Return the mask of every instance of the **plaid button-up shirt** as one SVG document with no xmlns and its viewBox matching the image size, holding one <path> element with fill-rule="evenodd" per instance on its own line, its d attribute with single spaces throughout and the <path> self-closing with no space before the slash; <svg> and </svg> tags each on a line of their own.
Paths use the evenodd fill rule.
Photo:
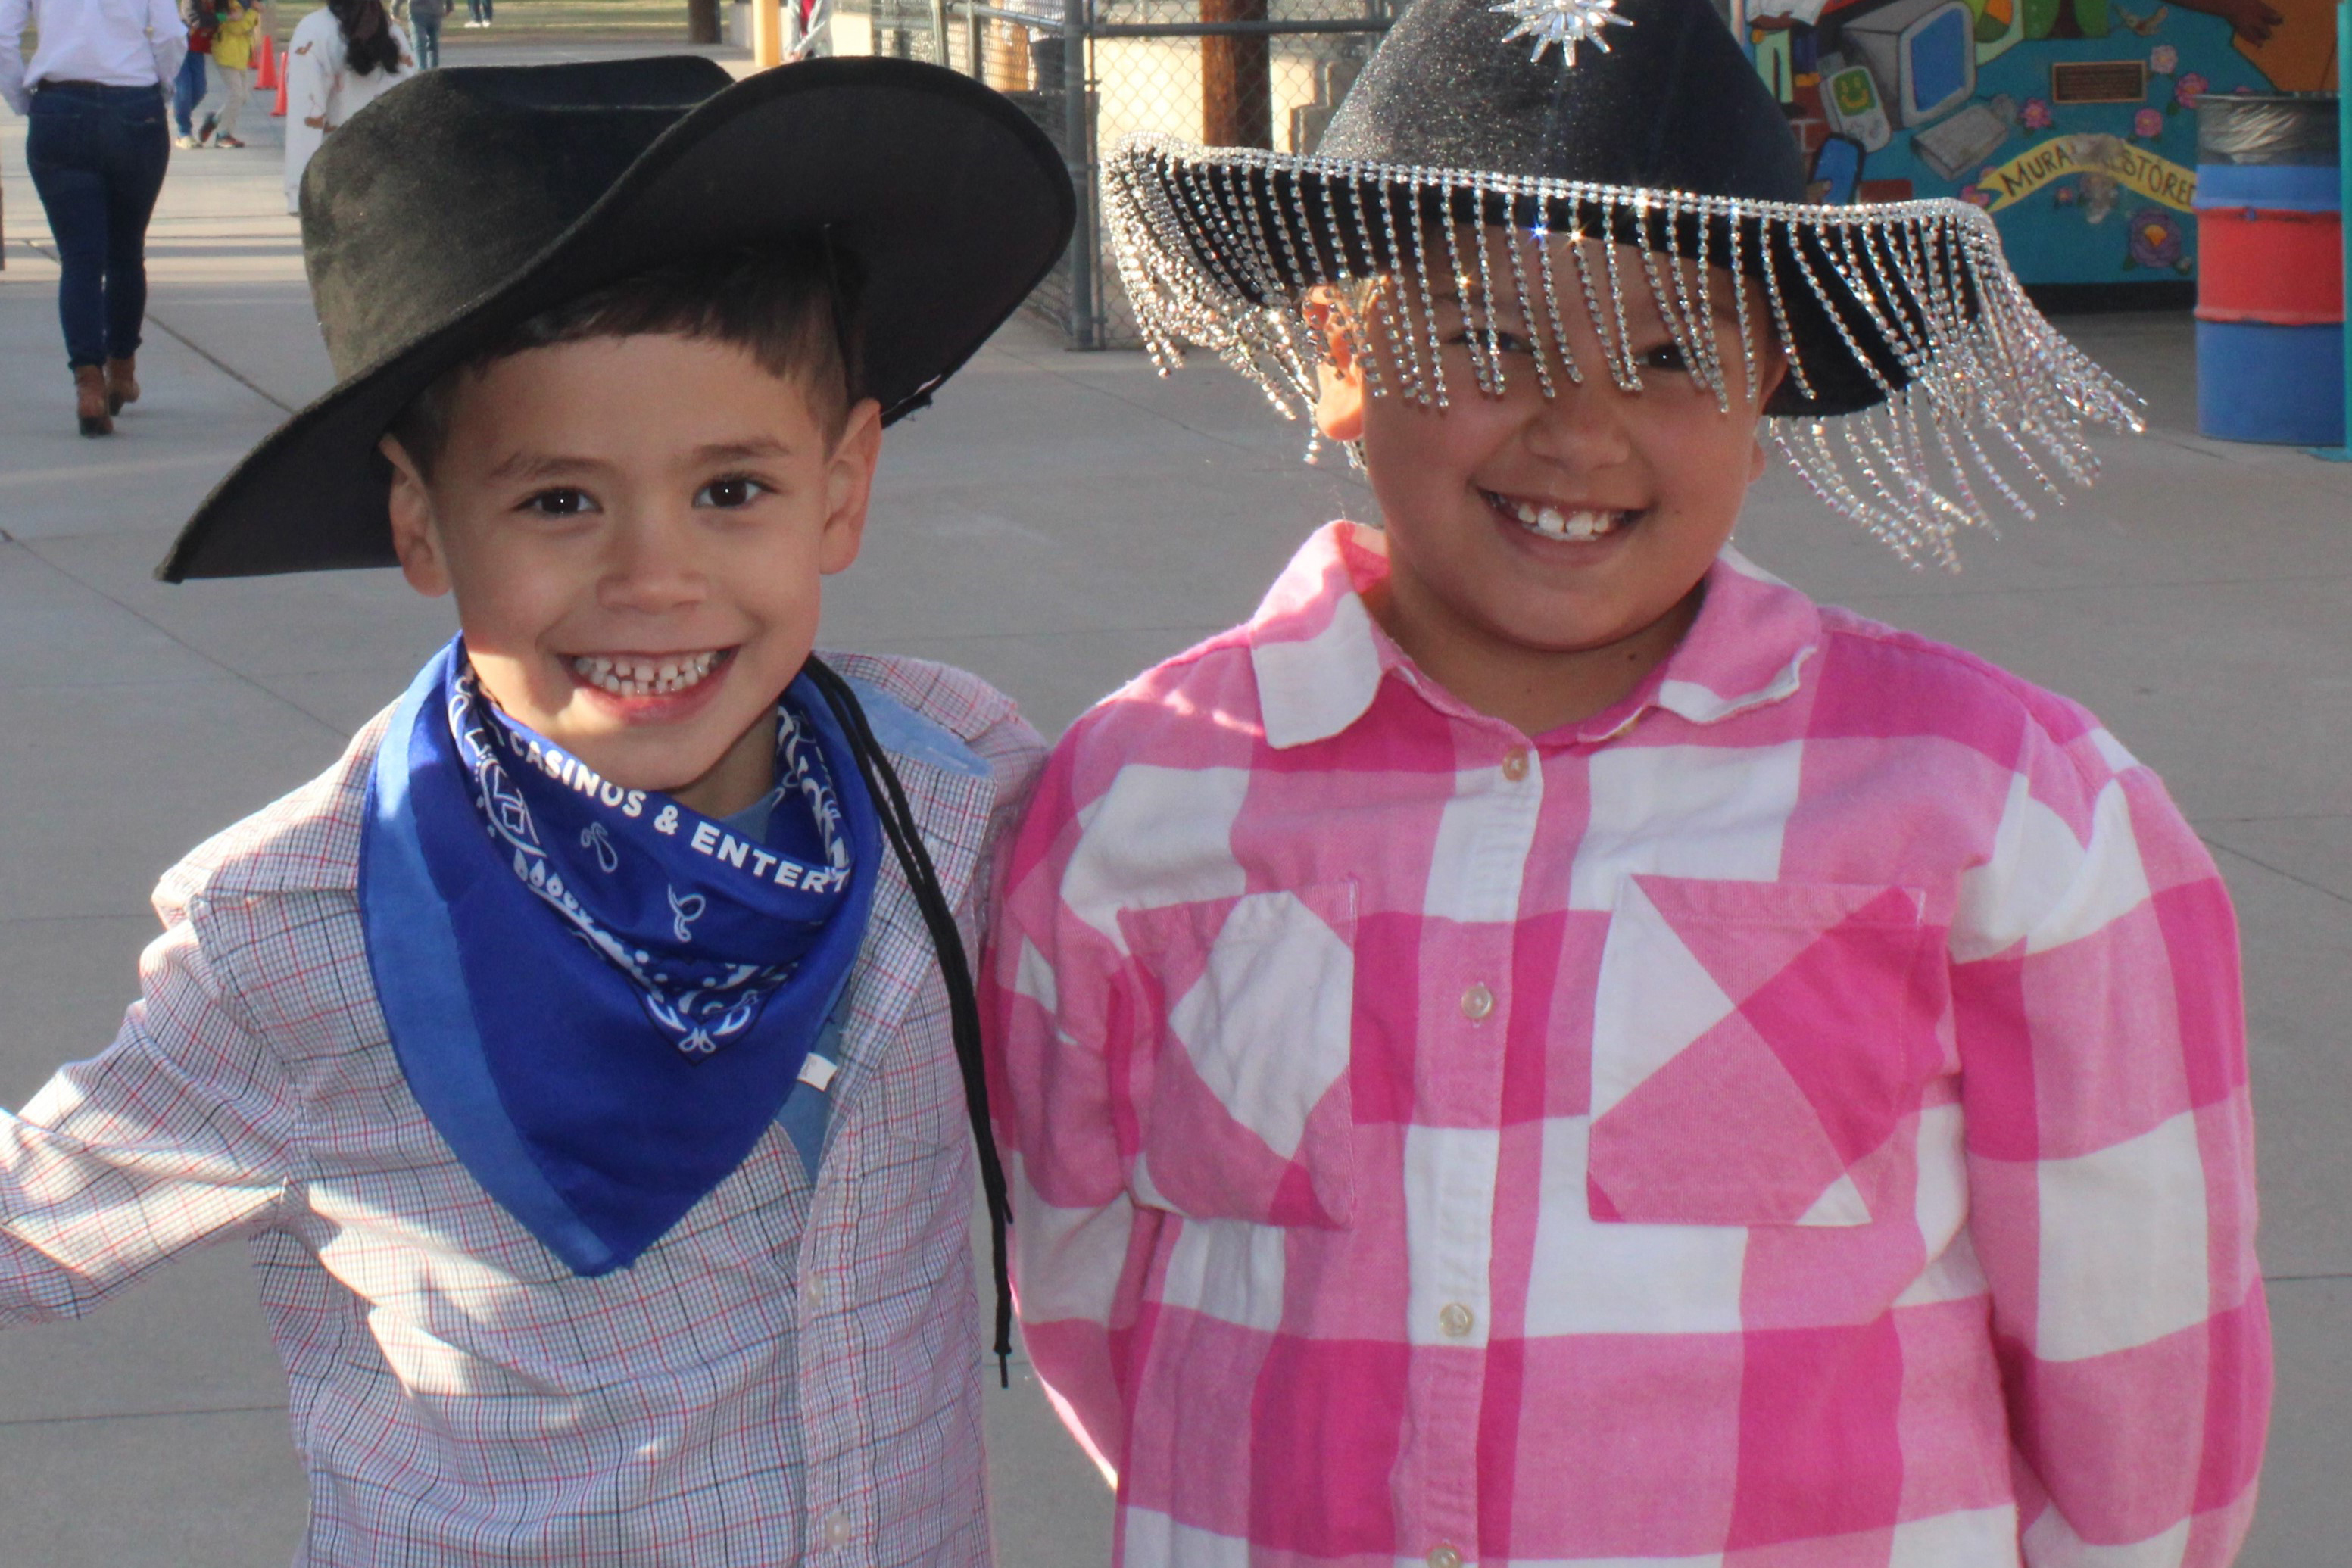
<svg viewBox="0 0 2352 1568">
<path fill-rule="evenodd" d="M 1058 747 L 1008 863 L 989 1001 L 1003 1138 L 1017 1149 L 1018 1281 L 1030 1354 L 1085 1440 L 1118 1477 L 1118 1552 L 1128 1566 L 1345 1563 L 1632 1568 L 2174 1568 L 2227 1563 L 2248 1526 L 2268 1404 L 2268 1338 L 2255 1258 L 2252 1155 L 2232 912 L 2213 867 L 2153 776 L 2081 709 L 1959 653 L 1813 603 L 1727 552 L 1685 641 L 1633 695 L 1595 718 L 1531 740 L 1427 682 L 1370 620 L 1360 592 L 1386 570 L 1378 536 L 1339 524 L 1308 542 L 1251 622 L 1144 675 L 1082 719 Z"/>
<path fill-rule="evenodd" d="M 236 1235 L 249 1239 L 272 1331 L 289 1373 L 294 1437 L 310 1477 L 310 1522 L 299 1561 L 325 1567 L 754 1568 L 985 1563 L 989 1557 L 979 1399 L 982 1342 L 969 1260 L 971 1142 L 938 965 L 907 883 L 886 861 L 853 987 L 823 1158 L 814 1183 L 791 1141 L 772 1125 L 741 1166 L 628 1270 L 579 1279 L 484 1194 L 424 1115 L 390 1047 L 370 977 L 354 891 L 366 782 L 384 724 L 381 717 L 322 778 L 202 847 L 164 878 L 155 900 L 167 929 L 142 959 L 143 994 L 110 1050 L 62 1071 L 15 1118 L 0 1115 L 0 1324 L 80 1314 L 186 1249 Z M 839 656 L 835 667 L 863 688 L 970 942 L 985 854 L 1024 797 L 1044 748 L 1005 699 L 969 675 L 909 661 Z"/>
</svg>

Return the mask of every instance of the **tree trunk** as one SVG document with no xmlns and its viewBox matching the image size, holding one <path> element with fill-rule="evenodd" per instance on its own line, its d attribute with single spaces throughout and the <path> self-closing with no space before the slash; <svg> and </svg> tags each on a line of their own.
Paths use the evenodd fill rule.
<svg viewBox="0 0 2352 1568">
<path fill-rule="evenodd" d="M 1273 149 L 1269 38 L 1265 34 L 1212 36 L 1202 39 L 1203 140 L 1210 145 Z M 1263 22 L 1268 18 L 1267 0 L 1200 0 L 1203 22 L 1245 21 Z"/>
<path fill-rule="evenodd" d="M 721 40 L 720 0 L 688 0 L 688 42 L 697 44 L 716 44 Z"/>
</svg>

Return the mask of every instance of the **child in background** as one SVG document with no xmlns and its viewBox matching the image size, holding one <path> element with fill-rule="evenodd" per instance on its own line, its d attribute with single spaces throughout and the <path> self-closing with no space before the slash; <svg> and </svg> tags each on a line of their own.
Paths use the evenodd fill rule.
<svg viewBox="0 0 2352 1568">
<path fill-rule="evenodd" d="M 1384 525 L 1333 524 L 1308 540 L 1250 622 L 1142 675 L 1077 722 L 1056 749 L 1007 864 L 989 976 L 994 1101 L 1013 1160 L 1020 1304 L 1034 1366 L 1118 1487 L 1117 1560 L 1128 1564 L 1561 1568 L 2221 1568 L 2252 1514 L 2270 1383 L 2233 918 L 2215 868 L 2153 774 L 2081 708 L 1963 653 L 1813 602 L 1728 547 L 1767 422 L 1824 499 L 1911 554 L 1948 559 L 1954 525 L 2089 465 L 2084 426 L 2137 424 L 2128 396 L 2049 329 L 2008 272 L 1989 219 L 1959 203 L 1811 209 L 1780 112 L 1707 0 L 1527 1 L 1417 0 L 1376 53 L 1312 158 L 1130 141 L 1107 171 L 1107 214 L 1146 335 L 1207 344 L 1306 405 L 1324 436 L 1360 453 Z"/>
<path fill-rule="evenodd" d="M 246 5 L 243 0 L 226 0 L 226 9 L 219 13 L 212 51 L 213 65 L 221 78 L 226 100 L 220 110 L 205 117 L 196 139 L 215 147 L 236 149 L 247 145 L 234 133 L 251 89 L 256 36 L 263 17 L 258 5 Z"/>
<path fill-rule="evenodd" d="M 179 0 L 179 14 L 187 33 L 187 47 L 172 87 L 171 107 L 177 131 L 173 145 L 184 151 L 193 151 L 200 145 L 195 134 L 194 113 L 210 90 L 205 66 L 215 35 L 215 18 L 210 0 Z"/>
<path fill-rule="evenodd" d="M 315 1568 L 710 1568 L 717 1564 L 983 1565 L 989 1557 L 979 1410 L 982 1342 L 968 1249 L 981 1049 L 962 943 L 977 936 L 992 848 L 1024 798 L 1044 748 L 1006 699 L 967 674 L 903 658 L 812 654 L 824 579 L 856 559 L 885 424 L 925 403 L 1040 280 L 1068 237 L 1074 207 L 1061 157 L 1017 108 L 952 72 L 902 61 L 817 62 L 732 84 L 719 64 L 692 57 L 431 73 L 357 114 L 319 153 L 303 205 L 307 265 L 340 384 L 266 441 L 207 500 L 163 568 L 170 580 L 396 563 L 420 591 L 454 594 L 459 633 L 319 779 L 201 846 L 163 880 L 142 991 L 110 1049 L 60 1073 L 0 1132 L 0 1324 L 78 1316 L 197 1245 L 246 1239 L 286 1371 L 311 1512 L 298 1560 Z M 983 1144 L 982 1176 L 1000 1224 L 1002 1180 Z M 829 154 L 798 178 L 792 155 L 821 143 Z"/>
</svg>

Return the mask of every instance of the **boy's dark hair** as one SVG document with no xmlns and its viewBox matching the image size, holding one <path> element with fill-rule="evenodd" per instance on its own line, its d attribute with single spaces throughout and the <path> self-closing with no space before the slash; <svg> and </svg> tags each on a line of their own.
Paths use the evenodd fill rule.
<svg viewBox="0 0 2352 1568">
<path fill-rule="evenodd" d="M 428 480 L 450 434 L 450 417 L 461 383 L 502 360 L 530 350 L 597 339 L 669 334 L 730 345 L 747 351 L 771 374 L 798 382 L 827 439 L 837 439 L 861 391 L 860 274 L 854 258 L 817 237 L 712 253 L 677 261 L 595 289 L 524 320 L 492 346 L 434 380 L 387 429 Z"/>
</svg>

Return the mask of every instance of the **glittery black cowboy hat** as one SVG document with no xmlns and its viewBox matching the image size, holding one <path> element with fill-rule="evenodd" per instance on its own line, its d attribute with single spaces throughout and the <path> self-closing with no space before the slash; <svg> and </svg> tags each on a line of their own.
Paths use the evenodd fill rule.
<svg viewBox="0 0 2352 1568">
<path fill-rule="evenodd" d="M 338 385 L 264 441 L 205 501 L 158 571 L 165 580 L 393 564 L 386 501 L 389 472 L 375 445 L 391 421 L 435 378 L 494 344 L 523 320 L 583 292 L 697 254 L 814 235 L 854 257 L 862 281 L 865 387 L 889 423 L 919 407 L 1019 305 L 1062 252 L 1076 210 L 1062 155 L 1011 101 L 959 74 L 932 66 L 886 58 L 823 58 L 762 72 L 737 84 L 719 64 L 695 56 L 562 65 L 434 70 L 385 93 L 330 136 L 305 172 L 301 206 L 307 268 Z"/>
<path fill-rule="evenodd" d="M 1312 156 L 1200 147 L 1162 137 L 1129 137 L 1106 166 L 1105 209 L 1128 295 L 1154 355 L 1172 364 L 1187 341 L 1215 350 L 1283 401 L 1310 406 L 1325 337 L 1303 308 L 1315 286 L 1402 277 L 1386 308 L 1401 321 L 1372 391 L 1444 403 L 1443 366 L 1412 347 L 1412 319 L 1433 273 L 1475 297 L 1508 298 L 1529 323 L 1587 300 L 1608 364 L 1538 366 L 1547 390 L 1591 371 L 1638 388 L 1634 348 L 1608 324 L 1613 296 L 1643 286 L 1717 395 L 1757 364 L 1718 364 L 1700 324 L 1727 301 L 1708 298 L 1710 268 L 1727 274 L 1738 322 L 1773 334 L 1790 371 L 1766 408 L 1785 451 L 1831 506 L 1862 521 L 1904 553 L 1950 559 L 1954 524 L 1988 520 L 1971 486 L 1983 483 L 2031 516 L 2014 478 L 2050 486 L 2049 470 L 2084 484 L 2095 471 L 2086 426 L 2140 427 L 2132 396 L 2050 328 L 2008 269 L 1993 224 L 1979 207 L 1948 200 L 1842 207 L 1809 204 L 1803 162 L 1780 108 L 1709 0 L 1416 0 L 1370 57 Z M 1499 227 L 1538 239 L 1494 256 L 1466 235 Z M 1504 374 L 1499 359 L 1473 355 L 1481 389 Z M 1627 279 L 1612 240 L 1643 254 Z"/>
</svg>

